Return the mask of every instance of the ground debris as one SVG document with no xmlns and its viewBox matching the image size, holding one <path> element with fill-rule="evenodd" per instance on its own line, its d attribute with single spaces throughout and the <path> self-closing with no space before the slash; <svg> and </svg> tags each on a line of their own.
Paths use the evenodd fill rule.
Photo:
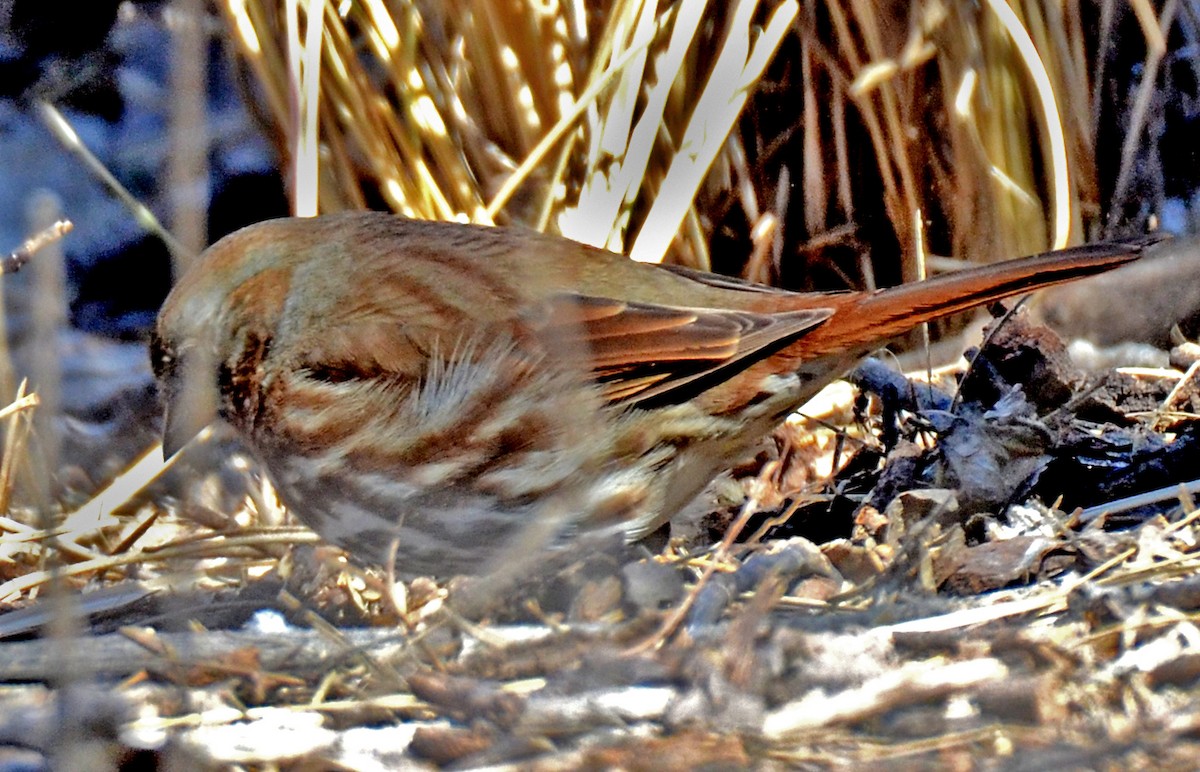
<svg viewBox="0 0 1200 772">
<path fill-rule="evenodd" d="M 1184 372 L 1087 375 L 1070 364 L 1050 335 L 1030 332 L 1018 315 L 992 334 L 961 381 L 929 387 L 876 372 L 858 382 L 882 384 L 901 401 L 886 408 L 843 392 L 824 419 L 795 420 L 719 490 L 726 502 L 749 490 L 750 500 L 716 507 L 700 529 L 650 549 L 605 542 L 580 546 L 513 583 L 406 581 L 356 568 L 335 550 L 301 544 L 286 524 L 247 533 L 226 514 L 154 534 L 164 515 L 133 505 L 75 541 L 84 550 L 119 541 L 128 562 L 96 561 L 78 603 L 75 628 L 52 628 L 58 606 L 31 590 L 53 586 L 54 577 L 12 569 L 10 613 L 0 618 L 0 699 L 27 723 L 0 723 L 0 738 L 53 733 L 61 690 L 44 688 L 71 673 L 121 701 L 107 722 L 75 722 L 109 757 L 196 768 L 265 764 L 287 769 L 480 767 L 641 769 L 960 766 L 981 758 L 1033 768 L 1083 759 L 1169 765 L 1198 750 L 1200 635 L 1191 619 L 1200 603 L 1200 529 L 1187 483 L 1198 435 Z M 1149 490 L 1156 498 L 1109 512 L 1113 498 Z M 42 543 L 25 534 L 12 554 L 34 556 Z M 842 437 L 820 424 L 834 414 L 851 427 Z M 269 495 L 238 506 L 269 512 Z M 152 527 L 127 527 L 128 516 L 146 517 Z M 96 701 L 82 700 L 82 713 L 101 712 Z M 174 571 L 188 557 L 192 573 Z"/>
</svg>

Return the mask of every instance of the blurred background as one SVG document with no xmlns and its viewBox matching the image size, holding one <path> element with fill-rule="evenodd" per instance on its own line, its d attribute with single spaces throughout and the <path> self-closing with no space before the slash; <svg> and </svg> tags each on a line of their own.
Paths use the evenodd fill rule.
<svg viewBox="0 0 1200 772">
<path fill-rule="evenodd" d="M 229 705 L 236 723 L 249 705 L 332 702 L 401 683 L 358 655 L 392 656 L 323 629 L 310 610 L 343 627 L 372 622 L 390 634 L 427 630 L 444 596 L 434 582 L 386 583 L 314 548 L 315 535 L 283 525 L 269 485 L 220 430 L 166 472 L 156 445 L 160 412 L 146 352 L 146 338 L 171 283 L 206 245 L 249 222 L 355 208 L 552 231 L 649 261 L 669 261 L 796 289 L 866 289 L 1081 242 L 1158 230 L 1184 235 L 1200 229 L 1200 3 L 1195 0 L 725 0 L 0 0 L 0 246 L 25 268 L 0 277 L 0 438 L 0 636 L 33 636 L 49 620 L 65 642 L 87 621 L 100 645 L 57 648 L 35 641 L 45 667 L 5 677 L 31 685 L 24 706 L 0 712 L 0 745 L 67 747 L 63 730 L 127 721 L 109 702 L 81 703 L 76 718 L 38 689 L 95 673 L 117 638 L 159 658 L 121 670 L 121 689 L 96 679 L 97 693 L 168 717 Z M 1195 706 L 1195 544 L 1194 515 L 1194 488 L 1183 520 L 1105 543 L 1050 518 L 1047 570 L 1103 572 L 1128 558 L 1137 582 L 1149 562 L 1188 579 L 1180 596 L 1087 594 L 1061 626 L 1037 615 L 1024 631 L 993 637 L 1019 648 L 1005 663 L 1040 663 L 1051 675 L 1020 680 L 995 667 L 997 727 L 962 743 L 1033 770 L 1140 743 L 1157 726 L 1163 746 L 1194 762 Z M 777 649 L 765 648 L 764 622 L 784 591 L 772 568 L 734 626 L 693 651 L 691 633 L 651 671 L 629 656 L 632 637 L 602 642 L 598 682 L 684 684 L 686 698 L 663 725 L 739 733 L 751 726 L 745 694 L 761 688 L 774 703 L 813 691 L 798 710 L 818 741 L 846 766 L 844 738 L 811 721 L 859 721 L 863 700 L 855 687 L 849 711 L 822 707 L 849 667 L 884 675 L 906 656 L 984 656 L 996 628 L 971 623 L 908 642 L 912 654 L 877 653 L 884 636 L 860 635 L 857 606 L 829 603 L 852 594 L 828 577 L 792 606 Z M 794 492 L 815 493 L 797 531 L 817 541 L 842 539 L 839 569 L 878 597 L 881 625 L 925 612 L 892 600 L 931 600 L 900 572 L 928 554 L 920 539 L 847 547 L 857 505 L 828 474 L 851 455 L 840 427 L 866 424 L 852 393 L 835 419 L 805 422 L 735 473 L 748 483 L 785 456 L 794 469 L 750 496 L 771 517 Z M 1166 343 L 1194 334 L 1200 301 L 1200 252 L 1184 237 L 1173 255 L 1083 294 L 1040 299 L 1067 335 L 1139 343 L 1148 364 L 1167 365 Z M 417 702 L 391 702 L 329 715 L 346 726 L 441 716 L 509 738 L 512 698 L 528 692 L 530 676 L 576 678 L 570 645 L 551 639 L 536 671 L 486 670 L 486 689 L 428 688 Z M 1125 412 L 1148 425 L 1100 445 L 1095 425 L 1080 429 L 1083 463 L 1119 472 L 1126 453 L 1200 447 L 1193 429 L 1155 429 L 1164 404 L 1181 425 L 1194 418 L 1194 363 L 1157 382 L 1179 383 L 1183 397 L 1153 394 Z M 296 665 L 297 630 L 267 618 L 287 651 L 274 661 L 242 642 L 213 669 L 184 667 L 200 626 L 258 634 L 262 608 L 273 608 L 338 643 L 333 651 Z M 918 710 L 901 722 L 869 724 L 864 760 L 875 760 L 887 730 L 910 739 L 961 728 L 967 702 L 935 680 L 913 682 L 955 702 L 929 709 L 897 680 L 882 688 Z M 1157 675 L 1123 658 L 1163 620 L 1183 625 L 1179 676 Z M 656 613 L 684 591 L 674 570 L 699 572 L 685 552 L 638 575 L 639 609 Z M 1021 572 L 965 592 L 1026 582 L 1030 541 L 996 540 L 1004 550 L 982 561 Z M 850 622 L 849 634 L 816 645 L 788 636 L 806 608 L 820 626 Z M 1011 755 L 1024 715 L 1066 728 L 1032 741 L 1046 756 Z M 623 601 L 585 574 L 562 598 L 592 597 L 601 619 Z M 457 654 L 432 634 L 403 656 L 435 662 L 438 677 Z M 678 768 L 700 768 L 707 739 L 683 732 Z M 30 255 L 24 240 L 65 218 L 74 229 Z M 606 767 L 635 768 L 671 754 L 650 745 Z M 229 758 L 241 766 L 268 744 L 235 736 Z M 310 741 L 319 722 L 266 735 L 294 746 Z M 84 614 L 44 614 L 45 598 L 77 601 Z M 548 736 L 562 742 L 563 703 L 551 702 Z M 515 675 L 524 684 L 493 702 L 494 679 Z M 1195 475 L 1191 455 L 1161 483 L 1168 486 Z M 851 460 L 872 473 L 883 455 L 872 448 Z M 746 497 L 739 487 L 719 502 L 731 518 Z M 596 717 L 604 732 L 615 726 L 606 696 Z M 100 769 L 88 754 L 54 768 Z M 1185 679 L 1180 695 L 1156 698 L 1154 689 Z M 153 637 L 174 628 L 195 637 L 163 643 Z M 207 753 L 221 744 L 197 731 L 194 744 Z M 1071 485 L 1108 495 L 1070 469 Z M 447 745 L 470 750 L 473 739 L 451 734 Z M 1087 666 L 1095 693 L 1079 692 Z M 1108 735 L 1086 728 L 1111 719 Z M 1167 550 L 1176 537 L 1190 555 Z"/>
<path fill-rule="evenodd" d="M 872 288 L 948 269 L 1151 228 L 1190 234 L 1200 219 L 1196 123 L 1200 108 L 1200 6 L 1192 2 L 1081 0 L 1065 3 L 830 0 L 677 0 L 419 0 L 0 0 L 0 244 L 16 251 L 26 237 L 62 217 L 75 229 L 20 273 L 3 277 L 6 329 L 13 365 L 0 364 L 0 388 L 13 395 L 25 375 L 40 398 L 34 457 L 50 459 L 51 478 L 33 486 L 71 509 L 154 444 L 157 409 L 143 342 L 175 275 L 204 247 L 240 226 L 270 217 L 368 207 L 419 217 L 515 225 L 552 231 L 651 261 L 665 260 L 798 289 Z M 1114 328 L 1127 307 L 1104 305 L 1099 327 Z M 4 466 L 0 489 L 20 473 Z M 1164 343 L 1166 328 L 1146 333 Z"/>
</svg>

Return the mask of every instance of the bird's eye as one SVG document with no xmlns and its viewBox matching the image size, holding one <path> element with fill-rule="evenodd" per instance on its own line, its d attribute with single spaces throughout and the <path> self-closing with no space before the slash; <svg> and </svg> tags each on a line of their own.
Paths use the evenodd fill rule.
<svg viewBox="0 0 1200 772">
<path fill-rule="evenodd" d="M 155 332 L 151 337 L 150 346 L 150 354 L 152 370 L 157 378 L 161 378 L 168 374 L 174 369 L 175 356 L 170 346 Z"/>
</svg>

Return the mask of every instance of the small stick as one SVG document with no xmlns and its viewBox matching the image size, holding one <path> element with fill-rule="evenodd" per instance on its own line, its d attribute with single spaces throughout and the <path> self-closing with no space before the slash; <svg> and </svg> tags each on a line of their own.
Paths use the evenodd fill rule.
<svg viewBox="0 0 1200 772">
<path fill-rule="evenodd" d="M 58 220 L 28 239 L 16 250 L 0 261 L 0 274 L 12 274 L 18 272 L 31 258 L 34 253 L 63 237 L 73 229 L 73 223 L 68 220 Z"/>
</svg>

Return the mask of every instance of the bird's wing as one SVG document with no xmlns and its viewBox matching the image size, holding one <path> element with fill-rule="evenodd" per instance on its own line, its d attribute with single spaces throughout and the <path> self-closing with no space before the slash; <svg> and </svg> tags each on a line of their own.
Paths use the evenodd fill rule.
<svg viewBox="0 0 1200 772">
<path fill-rule="evenodd" d="M 569 293 L 557 294 L 524 315 L 524 326 L 534 334 L 549 356 L 562 359 L 580 357 L 601 387 L 606 401 L 638 404 L 683 401 L 702 389 L 709 379 L 726 379 L 818 326 L 832 315 L 833 308 L 816 308 L 794 311 L 767 313 L 725 309 L 690 308 L 643 303 Z"/>
<path fill-rule="evenodd" d="M 493 341 L 508 341 L 507 363 L 493 362 L 498 367 L 522 366 L 543 357 L 567 371 L 573 367 L 598 385 L 606 402 L 641 405 L 682 402 L 716 382 L 726 379 L 821 325 L 833 312 L 832 307 L 767 313 L 738 310 L 680 307 L 561 292 L 524 310 L 515 321 L 460 329 L 447 329 L 430 325 L 401 324 L 393 320 L 347 323 L 327 327 L 321 338 L 289 346 L 294 357 L 291 366 L 306 370 L 311 377 L 329 381 L 373 379 L 380 383 L 415 384 L 427 377 L 429 367 L 469 358 L 497 357 Z"/>
</svg>

